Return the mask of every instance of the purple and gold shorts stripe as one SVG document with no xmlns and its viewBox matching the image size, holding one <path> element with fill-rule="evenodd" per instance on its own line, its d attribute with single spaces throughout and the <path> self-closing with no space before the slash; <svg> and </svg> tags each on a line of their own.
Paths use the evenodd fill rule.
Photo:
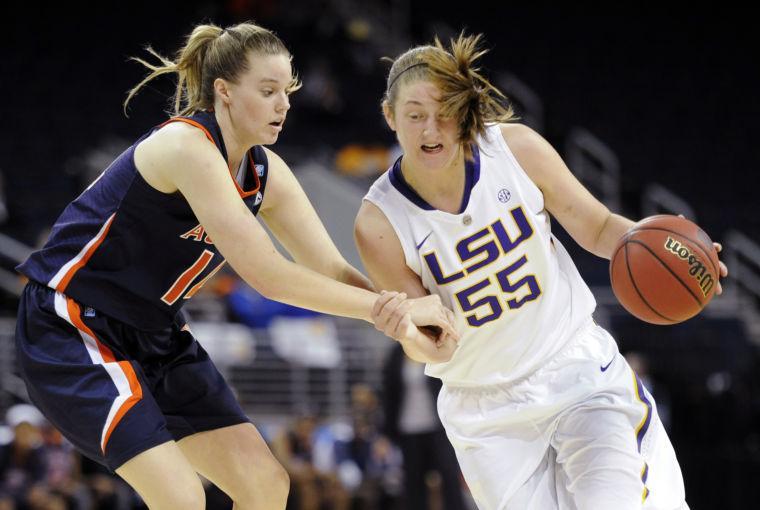
<svg viewBox="0 0 760 510">
<path fill-rule="evenodd" d="M 649 490 L 646 486 L 646 482 L 648 477 L 648 471 L 649 471 L 647 462 L 646 464 L 645 462 L 643 469 L 642 470 L 641 479 L 644 484 L 644 489 L 642 495 L 642 503 L 645 501 L 649 494 Z"/>
<path fill-rule="evenodd" d="M 642 384 L 639 378 L 633 373 L 636 397 L 636 398 L 647 407 L 644 416 L 636 428 L 636 432 L 638 451 L 641 452 L 641 445 L 643 438 L 647 431 L 651 422 L 652 412 L 652 405 L 646 395 Z"/>
<path fill-rule="evenodd" d="M 652 405 L 647 397 L 640 379 L 636 375 L 632 370 L 636 397 L 645 407 L 645 413 L 635 430 L 637 442 L 638 451 L 641 452 L 641 447 L 642 441 L 650 425 L 652 416 Z M 647 464 L 645 463 L 641 473 L 641 479 L 644 486 L 641 499 L 642 503 L 646 500 L 650 492 L 646 485 L 649 470 Z"/>
</svg>

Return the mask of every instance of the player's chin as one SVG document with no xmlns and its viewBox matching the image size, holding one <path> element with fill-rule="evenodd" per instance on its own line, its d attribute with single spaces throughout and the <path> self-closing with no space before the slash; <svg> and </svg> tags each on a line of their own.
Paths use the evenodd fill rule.
<svg viewBox="0 0 760 510">
<path fill-rule="evenodd" d="M 259 133 L 257 145 L 271 145 L 277 142 L 279 138 L 280 130 L 275 131 L 271 129 L 264 129 Z"/>
<path fill-rule="evenodd" d="M 421 164 L 431 170 L 433 170 L 445 168 L 451 164 L 454 154 L 444 149 L 440 152 L 435 154 L 430 154 L 423 151 L 419 151 L 418 158 Z"/>
</svg>

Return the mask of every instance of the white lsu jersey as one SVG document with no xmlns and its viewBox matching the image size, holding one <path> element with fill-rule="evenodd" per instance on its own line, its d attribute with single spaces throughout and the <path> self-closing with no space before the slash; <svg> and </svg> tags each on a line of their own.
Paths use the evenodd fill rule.
<svg viewBox="0 0 760 510">
<path fill-rule="evenodd" d="M 512 383 L 530 374 L 560 350 L 580 326 L 589 321 L 596 304 L 594 298 L 566 251 L 551 233 L 549 216 L 544 207 L 543 195 L 521 167 L 504 140 L 498 125 L 493 125 L 479 138 L 473 162 L 466 162 L 465 188 L 461 212 L 453 214 L 432 208 L 407 185 L 400 170 L 400 160 L 374 183 L 365 198 L 380 208 L 392 225 L 403 248 L 407 265 L 420 277 L 423 285 L 430 293 L 439 295 L 444 303 L 454 311 L 462 338 L 450 362 L 426 366 L 426 374 L 441 379 L 449 386 L 476 386 Z"/>
</svg>

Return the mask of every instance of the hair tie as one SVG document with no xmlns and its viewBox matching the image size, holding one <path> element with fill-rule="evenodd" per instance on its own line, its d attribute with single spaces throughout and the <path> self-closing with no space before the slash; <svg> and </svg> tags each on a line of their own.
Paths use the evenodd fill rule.
<svg viewBox="0 0 760 510">
<path fill-rule="evenodd" d="M 421 66 L 428 66 L 428 64 L 424 62 L 418 62 L 407 67 L 398 73 L 390 83 L 387 90 L 390 91 L 395 82 L 398 80 L 401 75 L 413 68 Z"/>
</svg>

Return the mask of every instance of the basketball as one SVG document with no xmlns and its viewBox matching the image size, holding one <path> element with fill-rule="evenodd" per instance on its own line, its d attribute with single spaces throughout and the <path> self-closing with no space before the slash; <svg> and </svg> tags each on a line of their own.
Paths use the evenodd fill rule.
<svg viewBox="0 0 760 510">
<path fill-rule="evenodd" d="M 638 318 L 649 323 L 664 325 L 675 324 L 686 320 L 698 314 L 709 302 L 714 294 L 719 278 L 719 262 L 718 255 L 709 236 L 693 222 L 681 217 L 669 215 L 656 215 L 644 219 L 637 223 L 617 242 L 610 264 L 610 277 L 614 294 L 625 309 Z"/>
</svg>

